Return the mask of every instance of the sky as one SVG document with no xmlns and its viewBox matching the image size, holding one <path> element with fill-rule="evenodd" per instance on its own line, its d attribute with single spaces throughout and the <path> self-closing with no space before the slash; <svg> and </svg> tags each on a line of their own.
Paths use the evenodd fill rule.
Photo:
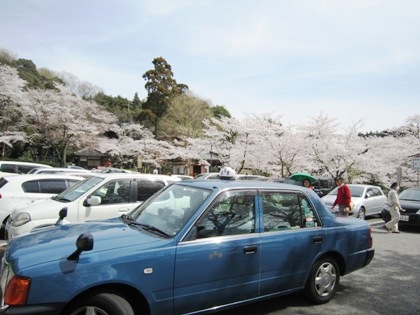
<svg viewBox="0 0 420 315">
<path fill-rule="evenodd" d="M 18 58 L 30 59 L 39 67 L 60 72 L 64 71 L 103 89 L 107 95 L 122 96 L 132 100 L 136 92 L 142 100 L 147 96 L 142 75 L 153 68 L 152 60 L 162 56 L 171 66 L 176 82 L 188 85 L 191 92 L 215 105 L 222 105 L 236 118 L 241 119 L 251 115 L 269 114 L 280 117 L 285 124 L 297 125 L 310 124 L 314 118 L 323 115 L 336 119 L 340 128 L 347 128 L 359 121 L 360 131 L 379 131 L 404 125 L 408 117 L 420 113 L 420 1 L 415 0 L 0 0 L 0 47 L 12 53 Z"/>
</svg>

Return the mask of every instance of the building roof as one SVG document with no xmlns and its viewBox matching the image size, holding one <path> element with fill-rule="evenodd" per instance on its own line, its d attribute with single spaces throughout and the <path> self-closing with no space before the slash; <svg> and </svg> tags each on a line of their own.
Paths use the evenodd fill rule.
<svg viewBox="0 0 420 315">
<path fill-rule="evenodd" d="M 87 147 L 85 148 L 75 152 L 74 155 L 79 156 L 100 157 L 105 157 L 109 155 L 105 154 L 104 154 L 97 150 L 89 147 Z"/>
</svg>

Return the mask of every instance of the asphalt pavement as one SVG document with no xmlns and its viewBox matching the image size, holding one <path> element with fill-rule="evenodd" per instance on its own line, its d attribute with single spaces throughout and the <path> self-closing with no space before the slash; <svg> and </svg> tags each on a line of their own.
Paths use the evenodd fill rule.
<svg viewBox="0 0 420 315">
<path fill-rule="evenodd" d="M 420 271 L 418 267 L 420 254 L 420 227 L 400 227 L 401 234 L 389 233 L 382 227 L 384 223 L 382 219 L 373 217 L 366 219 L 372 227 L 372 234 L 375 251 L 375 255 L 370 265 L 362 269 L 341 277 L 337 293 L 329 303 L 318 305 L 314 305 L 309 302 L 300 294 L 293 294 L 240 307 L 219 313 L 221 315 L 258 315 L 303 314 L 317 315 L 321 314 L 366 315 L 420 315 L 420 300 L 418 296 L 420 289 Z"/>
</svg>

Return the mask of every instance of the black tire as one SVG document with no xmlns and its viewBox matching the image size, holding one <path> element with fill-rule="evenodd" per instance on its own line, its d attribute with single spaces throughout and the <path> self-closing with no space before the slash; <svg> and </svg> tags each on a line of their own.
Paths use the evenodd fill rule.
<svg viewBox="0 0 420 315">
<path fill-rule="evenodd" d="M 80 300 L 73 305 L 71 305 L 69 309 L 65 314 L 72 315 L 84 315 L 88 314 L 105 315 L 134 315 L 134 311 L 129 302 L 122 297 L 118 295 L 109 293 L 100 293 L 93 296 L 86 298 Z"/>
<path fill-rule="evenodd" d="M 304 292 L 306 297 L 312 302 L 316 304 L 321 304 L 329 302 L 335 294 L 338 287 L 340 278 L 340 274 L 338 266 L 335 260 L 331 257 L 326 256 L 322 258 L 312 266 L 311 272 L 307 283 Z"/>
<path fill-rule="evenodd" d="M 389 212 L 390 211 L 388 211 L 384 209 L 383 209 L 381 213 L 381 216 L 382 218 L 385 222 L 386 223 L 390 221 L 391 220 L 391 216 Z"/>
<path fill-rule="evenodd" d="M 357 218 L 362 219 L 360 220 L 364 220 L 366 216 L 366 211 L 364 207 L 361 207 L 359 210 Z"/>
<path fill-rule="evenodd" d="M 3 223 L 0 228 L 0 239 L 2 240 L 6 240 L 6 233 L 5 226 Z"/>
</svg>

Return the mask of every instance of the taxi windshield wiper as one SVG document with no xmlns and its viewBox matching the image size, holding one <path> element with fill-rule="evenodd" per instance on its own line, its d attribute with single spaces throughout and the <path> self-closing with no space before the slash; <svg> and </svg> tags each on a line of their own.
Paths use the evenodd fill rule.
<svg viewBox="0 0 420 315">
<path fill-rule="evenodd" d="M 158 228 L 154 226 L 146 224 L 135 222 L 130 222 L 129 225 L 134 225 L 139 226 L 145 230 L 151 232 L 156 232 L 168 238 L 170 237 L 170 235 Z"/>
</svg>

